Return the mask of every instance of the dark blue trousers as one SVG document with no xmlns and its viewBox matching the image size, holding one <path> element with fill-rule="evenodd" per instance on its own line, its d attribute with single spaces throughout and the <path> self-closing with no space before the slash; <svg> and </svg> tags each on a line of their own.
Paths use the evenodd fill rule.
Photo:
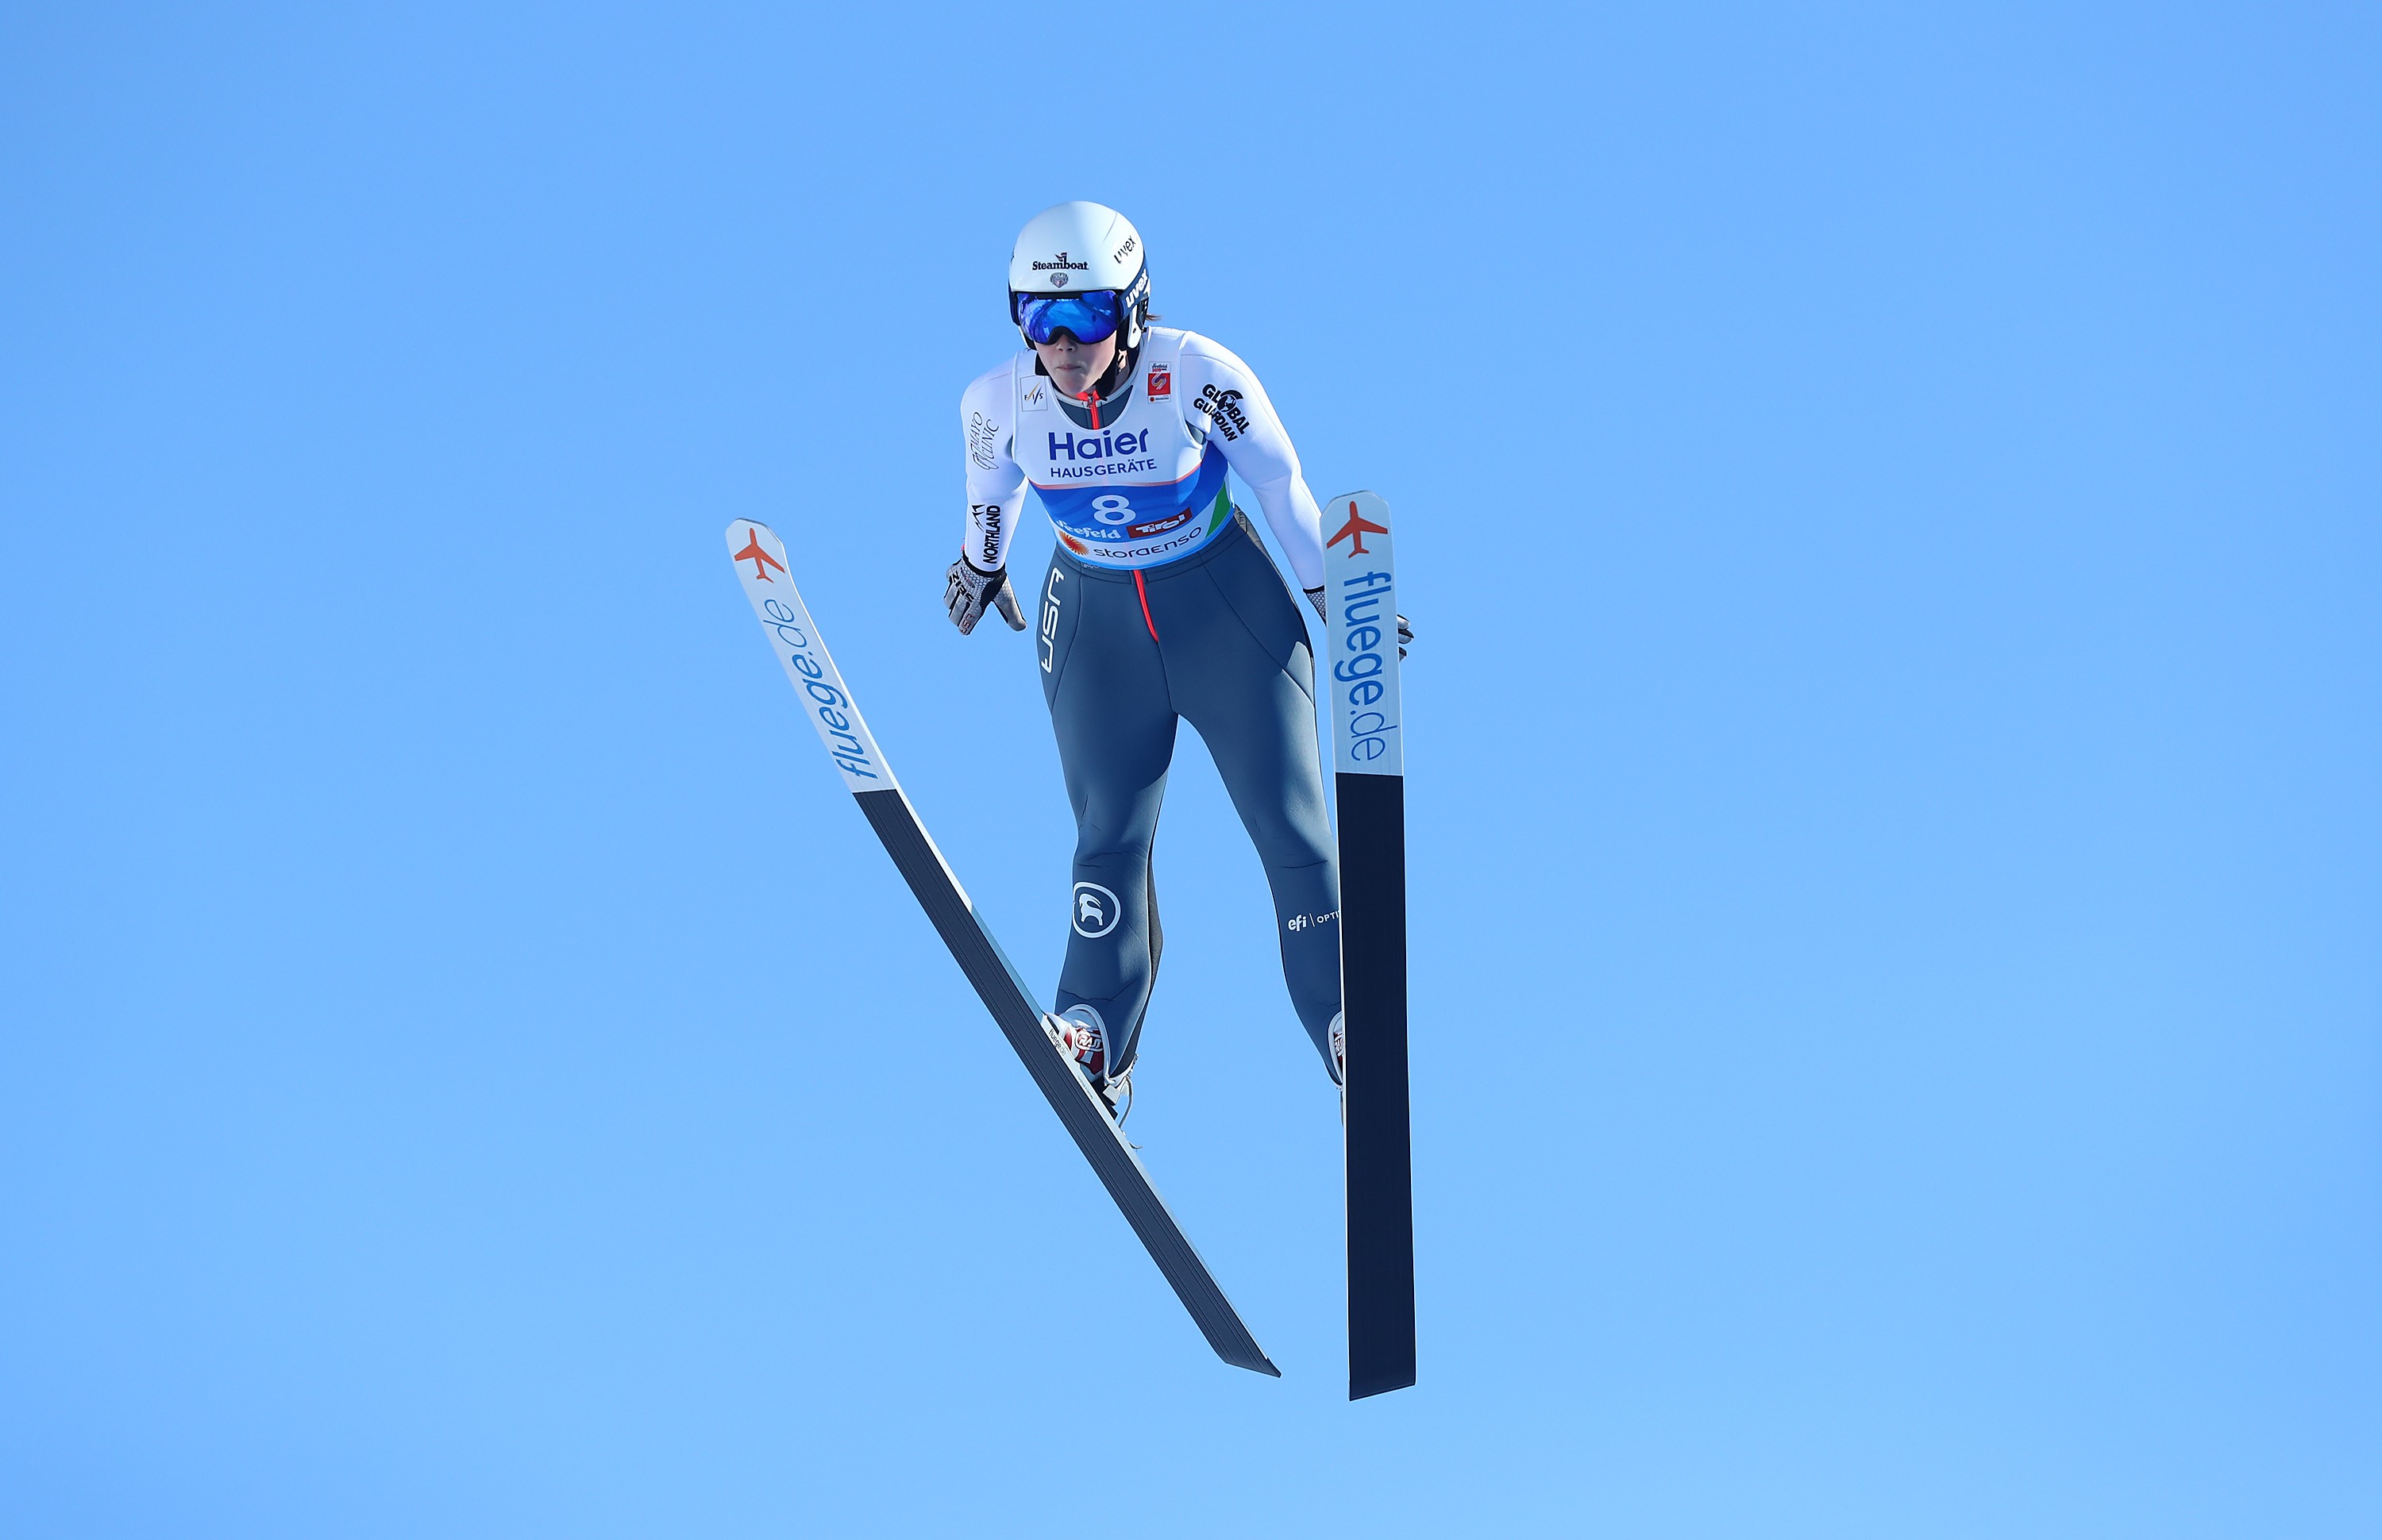
<svg viewBox="0 0 2382 1540">
<path fill-rule="evenodd" d="M 1108 1025 L 1115 1070 L 1132 1065 L 1161 945 L 1149 856 L 1180 720 L 1188 720 L 1206 744 L 1268 874 L 1287 988 L 1300 1021 L 1328 1065 L 1327 1025 L 1340 1008 L 1338 887 L 1319 760 L 1310 646 L 1298 605 L 1243 515 L 1196 555 L 1137 573 L 1090 568 L 1059 548 L 1043 583 L 1037 652 L 1077 829 L 1069 942 L 1056 1008 L 1090 1003 Z"/>
</svg>

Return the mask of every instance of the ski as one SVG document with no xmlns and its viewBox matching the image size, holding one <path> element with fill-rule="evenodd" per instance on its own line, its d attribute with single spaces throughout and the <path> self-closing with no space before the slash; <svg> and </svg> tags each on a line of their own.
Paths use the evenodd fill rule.
<svg viewBox="0 0 2382 1540">
<path fill-rule="evenodd" d="M 1396 594 L 1389 508 L 1378 495 L 1361 492 L 1332 499 L 1324 509 L 1328 682 L 1332 699 L 1341 912 L 1350 1399 L 1413 1386 L 1417 1378 L 1407 1033 L 1404 795 Z"/>
<path fill-rule="evenodd" d="M 1279 1378 L 1279 1370 L 1269 1361 L 1174 1219 L 1081 1069 L 1051 1038 L 1033 996 L 982 922 L 886 763 L 792 580 L 782 542 L 765 525 L 740 518 L 728 527 L 727 542 L 743 586 L 784 670 L 848 788 L 952 954 L 1037 1085 L 1214 1351 L 1227 1363 Z"/>
</svg>

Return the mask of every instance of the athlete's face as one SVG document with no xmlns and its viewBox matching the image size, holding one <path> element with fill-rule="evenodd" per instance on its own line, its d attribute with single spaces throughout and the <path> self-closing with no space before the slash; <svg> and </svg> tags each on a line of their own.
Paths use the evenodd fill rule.
<svg viewBox="0 0 2382 1540">
<path fill-rule="evenodd" d="M 1092 383 L 1102 375 L 1116 357 L 1119 340 L 1116 333 L 1088 346 L 1078 342 L 1071 332 L 1061 331 L 1051 342 L 1034 345 L 1045 370 L 1057 387 L 1068 397 L 1077 397 L 1090 388 Z"/>
</svg>

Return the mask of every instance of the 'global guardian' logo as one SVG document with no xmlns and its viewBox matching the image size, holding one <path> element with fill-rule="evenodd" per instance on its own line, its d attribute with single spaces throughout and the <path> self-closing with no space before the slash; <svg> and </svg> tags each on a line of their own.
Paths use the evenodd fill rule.
<svg viewBox="0 0 2382 1540">
<path fill-rule="evenodd" d="M 829 679 L 827 667 L 812 654 L 813 642 L 802 627 L 798 614 L 776 598 L 767 598 L 762 605 L 770 629 L 787 650 L 787 665 L 802 676 L 801 690 L 814 702 L 825 741 L 835 763 L 849 775 L 873 780 L 879 778 L 854 715 L 849 715 L 853 704 L 838 682 Z"/>
</svg>

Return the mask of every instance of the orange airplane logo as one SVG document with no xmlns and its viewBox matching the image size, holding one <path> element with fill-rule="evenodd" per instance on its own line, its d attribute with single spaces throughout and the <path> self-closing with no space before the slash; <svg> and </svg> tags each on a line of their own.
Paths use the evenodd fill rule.
<svg viewBox="0 0 2382 1540">
<path fill-rule="evenodd" d="M 1348 522 L 1326 543 L 1327 546 L 1335 545 L 1343 539 L 1352 539 L 1352 555 L 1369 554 L 1361 538 L 1365 532 L 1388 533 L 1386 527 L 1368 521 L 1360 514 L 1357 504 L 1352 501 L 1349 506 Z"/>
<path fill-rule="evenodd" d="M 781 572 L 785 570 L 781 564 L 772 557 L 759 545 L 757 528 L 746 547 L 735 554 L 733 559 L 737 561 L 751 559 L 755 562 L 755 576 L 758 581 L 771 581 L 766 568 L 775 568 Z"/>
</svg>

